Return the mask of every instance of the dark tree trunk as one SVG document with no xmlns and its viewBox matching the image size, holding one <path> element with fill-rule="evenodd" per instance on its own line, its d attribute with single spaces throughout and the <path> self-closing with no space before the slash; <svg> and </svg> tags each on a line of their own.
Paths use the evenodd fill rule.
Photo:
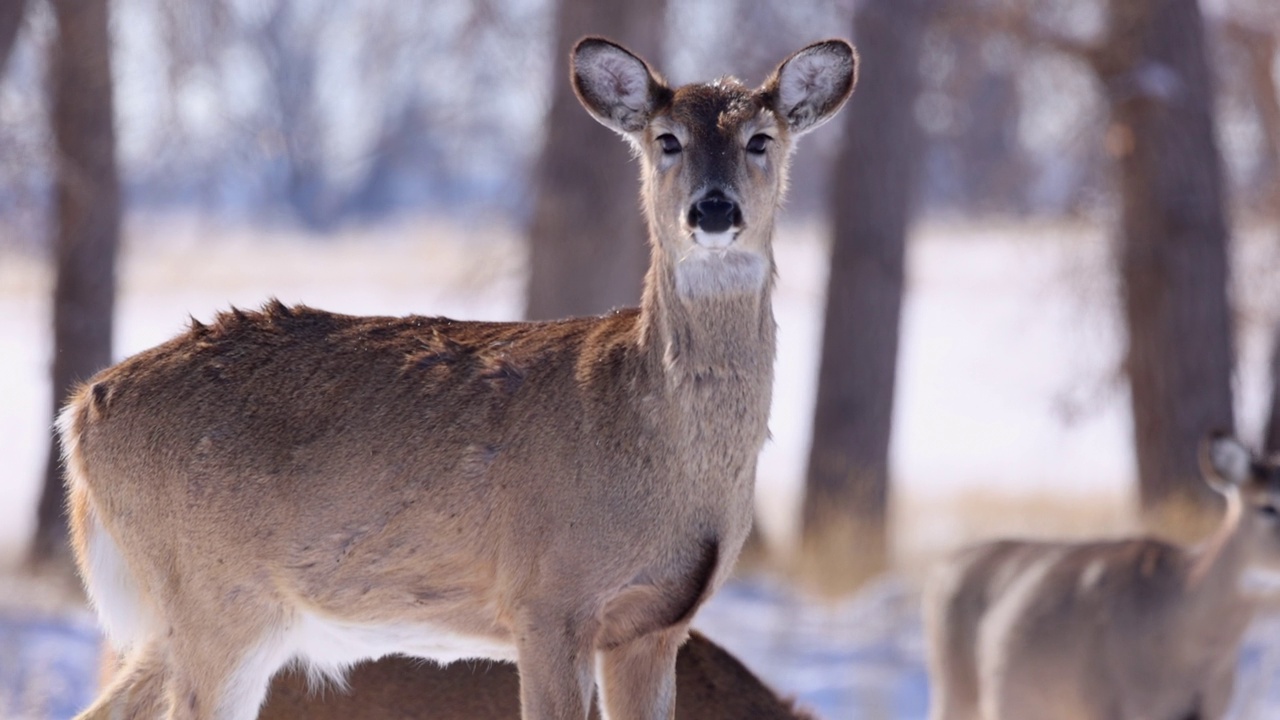
<svg viewBox="0 0 1280 720">
<path fill-rule="evenodd" d="M 1272 387 L 1269 412 L 1264 433 L 1263 446 L 1265 453 L 1280 453 L 1280 327 L 1277 326 L 1273 341 L 1270 371 Z"/>
<path fill-rule="evenodd" d="M 618 41 L 651 60 L 661 57 L 666 1 L 632 2 L 625 0 L 561 0 L 558 12 L 553 66 L 555 73 L 551 107 L 547 119 L 547 134 L 535 172 L 536 199 L 530 231 L 530 275 L 526 299 L 526 316 L 531 319 L 546 319 L 604 312 L 615 307 L 637 305 L 648 258 L 645 229 L 639 207 L 638 167 L 632 162 L 625 142 L 591 118 L 576 100 L 569 81 L 567 57 L 572 45 L 584 34 L 600 34 Z"/>
<path fill-rule="evenodd" d="M 1195 0 L 1132 0 L 1111 3 L 1110 42 L 1094 62 L 1107 91 L 1111 109 L 1110 148 L 1117 157 L 1122 205 L 1122 232 L 1119 261 L 1128 334 L 1127 365 L 1131 388 L 1141 503 L 1149 519 L 1173 511 L 1206 509 L 1215 505 L 1215 499 L 1199 476 L 1196 450 L 1201 436 L 1212 429 L 1231 430 L 1233 421 L 1230 381 L 1233 359 L 1231 320 L 1227 296 L 1228 234 L 1223 201 L 1222 175 L 1214 125 L 1212 79 L 1207 60 L 1202 16 Z"/>
<path fill-rule="evenodd" d="M 831 202 L 834 234 L 812 444 L 809 458 L 803 511 L 801 572 L 826 593 L 845 593 L 885 567 L 887 559 L 886 524 L 889 446 L 903 283 L 905 238 L 922 138 L 912 112 L 920 83 L 917 67 L 921 41 L 933 4 L 932 0 L 869 0 L 861 4 L 855 18 L 856 40 L 861 57 L 858 87 L 844 117 L 844 137 L 833 176 Z"/>
<path fill-rule="evenodd" d="M 116 167 L 107 0 L 56 0 L 52 2 L 58 35 L 50 46 L 51 119 L 56 157 L 55 195 L 56 271 L 54 294 L 54 355 L 52 367 L 52 405 L 57 412 L 73 385 L 110 363 L 115 279 L 115 264 L 120 228 L 120 193 Z M 66 554 L 66 517 L 57 443 L 51 447 L 38 514 L 38 526 L 31 559 L 40 562 Z"/>
<path fill-rule="evenodd" d="M 23 20 L 27 0 L 5 0 L 0 3 L 0 78 L 2 78 Z"/>
</svg>

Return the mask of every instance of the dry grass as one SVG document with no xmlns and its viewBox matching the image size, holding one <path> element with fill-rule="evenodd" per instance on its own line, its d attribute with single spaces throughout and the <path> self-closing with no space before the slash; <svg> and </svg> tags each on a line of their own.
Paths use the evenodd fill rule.
<svg viewBox="0 0 1280 720">
<path fill-rule="evenodd" d="M 0 614 L 54 617 L 83 612 L 87 609 L 83 590 L 78 579 L 69 567 L 53 564 L 34 568 L 26 566 L 0 566 Z"/>
<path fill-rule="evenodd" d="M 890 505 L 889 568 L 880 561 L 878 533 L 850 522 L 836 523 L 824 538 L 770 543 L 745 554 L 738 574 L 747 575 L 764 572 L 790 580 L 817 598 L 832 601 L 851 595 L 887 571 L 902 574 L 911 585 L 918 585 L 933 564 L 950 552 L 973 543 L 998 538 L 1018 538 L 1077 541 L 1139 534 L 1159 526 L 1159 535 L 1178 542 L 1191 542 L 1201 539 L 1216 525 L 1217 517 L 1173 507 L 1158 518 L 1141 518 L 1135 500 L 1127 492 L 1103 493 L 1011 493 L 979 489 L 962 489 L 943 496 L 895 495 Z"/>
<path fill-rule="evenodd" d="M 789 567 L 789 577 L 802 588 L 824 599 L 832 600 L 851 595 L 871 580 L 882 575 L 888 569 L 883 530 L 873 524 L 860 523 L 848 518 L 828 518 L 821 532 L 803 537 L 799 544 L 799 550 Z"/>
<path fill-rule="evenodd" d="M 1134 499 L 1127 492 L 1078 494 L 1027 493 L 1014 495 L 969 488 L 945 497 L 895 497 L 892 507 L 894 534 L 893 553 L 895 567 L 913 580 L 921 579 L 930 566 L 945 554 L 965 545 L 995 538 L 1008 537 L 1071 540 L 1083 540 L 1132 534 L 1141 530 Z"/>
<path fill-rule="evenodd" d="M 1026 493 L 1016 494 L 978 489 L 963 489 L 944 496 L 894 495 L 890 506 L 889 568 L 880 561 L 878 533 L 850 522 L 836 523 L 824 538 L 770 544 L 743 556 L 747 565 L 738 567 L 741 575 L 764 572 L 788 579 L 818 598 L 832 601 L 847 597 L 887 571 L 902 574 L 910 584 L 918 585 L 931 566 L 945 555 L 965 545 L 996 538 L 1027 538 L 1074 541 L 1130 535 L 1144 531 L 1144 525 L 1136 510 L 1136 502 L 1126 492 L 1075 494 Z M 1215 519 L 1173 511 L 1163 527 L 1182 528 L 1182 532 L 1159 533 L 1181 542 L 1202 538 Z"/>
<path fill-rule="evenodd" d="M 351 228 L 331 238 L 314 236 L 292 229 L 211 225 L 183 217 L 150 216 L 131 220 L 122 256 L 126 291 L 141 294 L 170 294 L 196 288 L 215 289 L 218 294 L 234 294 L 241 289 L 257 294 L 273 286 L 306 288 L 351 286 L 413 293 L 427 287 L 435 294 L 466 294 L 521 274 L 527 250 L 510 229 L 488 225 L 464 225 L 420 218 L 366 228 Z"/>
</svg>

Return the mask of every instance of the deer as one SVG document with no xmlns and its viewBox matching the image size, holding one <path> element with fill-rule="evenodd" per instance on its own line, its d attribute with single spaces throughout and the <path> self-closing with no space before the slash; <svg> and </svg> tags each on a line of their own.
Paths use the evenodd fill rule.
<svg viewBox="0 0 1280 720">
<path fill-rule="evenodd" d="M 757 456 L 766 438 L 776 344 L 771 294 L 776 272 L 771 242 L 795 141 L 833 117 L 853 92 L 858 61 L 852 45 L 840 39 L 814 43 L 785 58 L 758 89 L 731 78 L 673 88 L 641 58 L 613 41 L 587 36 L 569 53 L 572 86 L 587 112 L 630 143 L 639 161 L 651 257 L 639 306 L 598 316 L 541 322 L 467 322 L 438 317 L 355 317 L 272 300 L 258 310 L 231 309 L 88 379 L 73 395 L 56 420 L 66 469 L 73 552 L 90 600 L 112 646 L 125 654 L 123 669 L 79 718 L 253 719 L 277 670 L 291 662 L 336 680 L 357 661 L 398 653 L 441 663 L 479 657 L 517 663 L 522 720 L 583 720 L 597 686 L 602 715 L 610 720 L 673 718 L 677 655 L 695 612 L 729 575 L 750 528 Z"/>
<path fill-rule="evenodd" d="M 391 656 L 356 665 L 345 678 L 345 687 L 316 689 L 306 673 L 295 668 L 286 670 L 272 680 L 267 700 L 257 720 L 381 720 L 388 717 L 403 720 L 516 720 L 520 719 L 519 677 L 512 663 L 481 661 L 440 666 L 401 656 Z M 697 631 L 692 631 L 677 655 L 675 719 L 685 720 L 817 720 L 789 700 L 781 698 L 729 652 Z M 591 720 L 599 720 L 599 714 L 592 709 Z"/>
<path fill-rule="evenodd" d="M 990 541 L 961 550 L 930 574 L 923 597 L 928 669 L 932 689 L 930 720 L 1001 720 L 1033 718 L 1040 720 L 1211 720 L 1223 717 L 1229 707 L 1240 642 L 1259 600 L 1241 587 L 1244 574 L 1249 567 L 1280 568 L 1280 457 L 1258 458 L 1234 438 L 1217 432 L 1202 440 L 1199 455 L 1204 480 L 1227 500 L 1220 524 L 1201 546 L 1185 547 L 1146 537 L 1079 542 Z"/>
</svg>

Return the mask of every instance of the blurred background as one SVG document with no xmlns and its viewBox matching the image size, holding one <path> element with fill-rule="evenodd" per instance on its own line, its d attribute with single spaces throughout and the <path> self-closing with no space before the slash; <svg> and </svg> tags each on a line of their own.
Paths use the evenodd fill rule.
<svg viewBox="0 0 1280 720">
<path fill-rule="evenodd" d="M 1148 529 L 1185 541 L 1200 537 L 1219 512 L 1196 467 L 1196 442 L 1209 429 L 1230 429 L 1257 449 L 1280 450 L 1280 52 L 1280 6 L 1272 0 L 555 0 L 202 0 L 0 0 L 0 458 L 0 642 L 14 650 L 0 664 L 0 716 L 63 717 L 91 694 L 96 638 L 71 578 L 51 417 L 73 382 L 233 305 L 253 307 L 273 296 L 345 313 L 437 314 L 480 319 L 554 318 L 636 303 L 647 258 L 637 198 L 638 168 L 622 142 L 581 110 L 567 83 L 567 51 L 582 34 L 606 34 L 638 52 L 676 84 L 733 74 L 754 87 L 790 52 L 829 35 L 852 38 L 861 54 L 859 87 L 840 117 L 801 142 L 777 241 L 779 350 L 771 439 L 760 462 L 757 533 L 743 557 L 743 580 L 704 612 L 708 629 L 771 680 L 831 717 L 924 717 L 914 592 L 926 567 L 947 549 L 990 535 L 1098 536 Z M 1277 634 L 1253 636 L 1239 717 L 1266 710 Z"/>
</svg>

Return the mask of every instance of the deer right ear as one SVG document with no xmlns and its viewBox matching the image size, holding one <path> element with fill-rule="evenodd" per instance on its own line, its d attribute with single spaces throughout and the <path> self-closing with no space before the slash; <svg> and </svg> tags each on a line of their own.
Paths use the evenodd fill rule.
<svg viewBox="0 0 1280 720">
<path fill-rule="evenodd" d="M 1224 490 L 1228 487 L 1239 487 L 1247 481 L 1251 472 L 1252 456 L 1249 450 L 1232 437 L 1223 433 L 1213 433 L 1202 441 L 1200 452 L 1202 471 L 1211 485 L 1220 490 Z"/>
<path fill-rule="evenodd" d="M 611 129 L 628 136 L 643 130 L 651 118 L 660 96 L 667 88 L 643 60 L 619 45 L 599 37 L 587 37 L 577 43 L 571 57 L 572 83 L 579 100 L 595 119 Z"/>
</svg>

